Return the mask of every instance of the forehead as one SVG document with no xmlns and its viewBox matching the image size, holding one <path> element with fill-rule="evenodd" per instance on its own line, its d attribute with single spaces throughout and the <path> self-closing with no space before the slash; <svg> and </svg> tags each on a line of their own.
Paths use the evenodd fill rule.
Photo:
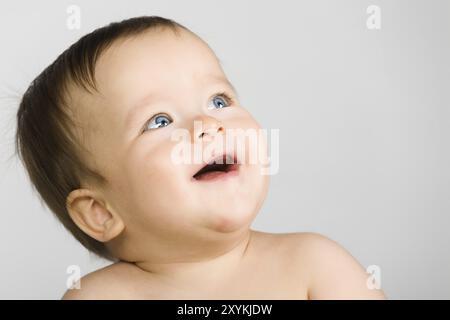
<svg viewBox="0 0 450 320">
<path fill-rule="evenodd" d="M 149 91 L 157 92 L 166 89 L 176 90 L 178 88 L 187 88 L 190 84 L 202 81 L 205 75 L 215 74 L 219 78 L 223 73 L 219 61 L 208 45 L 196 36 L 185 30 L 180 30 L 178 34 L 174 34 L 172 30 L 152 30 L 136 36 L 116 41 L 100 58 L 96 66 L 95 75 L 99 91 L 109 100 L 126 104 L 128 99 L 142 95 Z"/>
<path fill-rule="evenodd" d="M 77 108 L 77 114 L 84 129 L 85 140 L 93 144 L 104 137 L 110 141 L 113 134 L 120 135 L 120 127 L 125 124 L 129 111 L 143 98 L 150 96 L 158 100 L 160 94 L 162 99 L 176 97 L 182 97 L 204 87 L 212 78 L 219 79 L 227 79 L 215 54 L 205 42 L 189 32 L 182 29 L 177 35 L 171 29 L 165 30 L 150 30 L 137 36 L 116 40 L 99 58 L 95 67 L 95 76 L 97 92 L 89 94 L 78 88 L 72 92 L 73 101 Z"/>
</svg>

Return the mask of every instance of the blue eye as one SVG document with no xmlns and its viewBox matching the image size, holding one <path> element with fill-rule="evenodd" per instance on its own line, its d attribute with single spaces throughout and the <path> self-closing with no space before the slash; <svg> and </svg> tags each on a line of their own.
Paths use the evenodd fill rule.
<svg viewBox="0 0 450 320">
<path fill-rule="evenodd" d="M 215 95 L 213 99 L 212 98 L 211 103 L 212 104 L 208 105 L 208 109 L 219 109 L 223 108 L 228 107 L 233 103 L 233 101 L 230 96 L 225 93 L 220 93 L 216 95 Z"/>
<path fill-rule="evenodd" d="M 149 129 L 155 129 L 169 125 L 172 121 L 172 120 L 168 115 L 164 114 L 157 114 L 149 120 L 146 124 L 144 128 L 144 132 L 145 131 Z"/>
</svg>

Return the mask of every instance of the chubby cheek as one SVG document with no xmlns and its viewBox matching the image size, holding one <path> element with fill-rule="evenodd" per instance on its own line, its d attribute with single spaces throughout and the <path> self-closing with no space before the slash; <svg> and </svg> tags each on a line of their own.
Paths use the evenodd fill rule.
<svg viewBox="0 0 450 320">
<path fill-rule="evenodd" d="M 237 138 L 236 145 L 241 145 L 237 147 L 240 151 L 241 155 L 241 160 L 246 167 L 251 171 L 252 177 L 255 181 L 251 181 L 254 183 L 263 184 L 269 184 L 269 176 L 266 174 L 269 161 L 268 152 L 268 143 L 267 136 L 270 132 L 268 130 L 264 130 L 260 125 L 251 115 L 247 113 L 237 121 L 233 127 L 235 129 L 242 129 L 246 130 L 245 134 L 241 135 Z"/>
<path fill-rule="evenodd" d="M 126 196 L 129 200 L 128 207 L 133 208 L 131 212 L 133 212 L 132 223 L 142 228 L 165 229 L 169 228 L 176 229 L 180 227 L 180 215 L 185 214 L 187 209 L 192 205 L 192 197 L 189 197 L 188 180 L 186 173 L 182 166 L 174 165 L 171 160 L 172 143 L 168 141 L 160 142 L 157 145 L 141 144 L 140 149 L 129 155 L 129 159 L 126 171 L 129 187 L 129 191 Z"/>
<path fill-rule="evenodd" d="M 246 162 L 244 165 L 249 171 L 249 177 L 247 186 L 249 190 L 247 190 L 249 198 L 253 197 L 252 209 L 258 211 L 267 195 L 270 181 L 270 177 L 267 173 L 267 166 L 269 161 L 268 154 L 267 130 L 263 130 L 258 122 L 253 117 L 249 116 L 247 120 L 247 127 L 255 130 L 257 138 L 253 141 L 247 140 L 246 151 L 245 150 Z"/>
</svg>

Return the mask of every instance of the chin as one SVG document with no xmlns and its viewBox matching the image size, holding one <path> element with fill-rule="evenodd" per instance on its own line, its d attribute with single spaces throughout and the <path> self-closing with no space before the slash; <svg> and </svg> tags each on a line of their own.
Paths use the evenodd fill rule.
<svg viewBox="0 0 450 320">
<path fill-rule="evenodd" d="M 231 208 L 228 210 L 219 210 L 222 212 L 214 212 L 209 222 L 209 225 L 212 230 L 223 233 L 227 233 L 236 232 L 245 228 L 249 226 L 254 219 L 257 213 L 251 208 L 246 208 L 242 207 L 237 209 L 235 208 Z"/>
</svg>

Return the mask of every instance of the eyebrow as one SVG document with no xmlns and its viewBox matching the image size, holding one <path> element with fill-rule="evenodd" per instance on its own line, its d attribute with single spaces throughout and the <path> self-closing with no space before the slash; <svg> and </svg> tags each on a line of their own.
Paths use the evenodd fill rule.
<svg viewBox="0 0 450 320">
<path fill-rule="evenodd" d="M 141 110 L 143 108 L 151 104 L 156 99 L 156 95 L 154 93 L 150 93 L 141 99 L 135 104 L 133 106 L 128 112 L 125 120 L 125 124 L 128 129 L 132 122 L 135 117 Z M 238 99 L 240 98 L 236 89 L 226 77 L 214 75 L 209 75 L 204 78 L 206 79 L 210 79 L 217 83 L 223 82 L 230 87 Z"/>
</svg>

